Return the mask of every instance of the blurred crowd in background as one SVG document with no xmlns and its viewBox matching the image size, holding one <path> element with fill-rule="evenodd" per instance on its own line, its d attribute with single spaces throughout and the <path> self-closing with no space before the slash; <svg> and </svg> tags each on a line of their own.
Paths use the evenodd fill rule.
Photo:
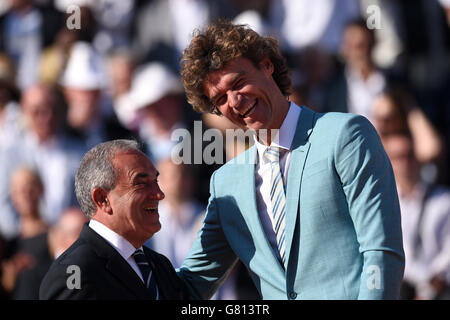
<svg viewBox="0 0 450 320">
<path fill-rule="evenodd" d="M 146 244 L 170 259 L 175 267 L 180 266 L 202 222 L 209 194 L 209 175 L 222 164 L 175 164 L 171 157 L 172 148 L 180 142 L 170 138 L 175 129 L 193 132 L 195 120 L 203 120 L 202 131 L 212 128 L 224 131 L 235 127 L 221 116 L 196 114 L 186 102 L 179 76 L 179 57 L 195 30 L 218 18 L 224 18 L 248 25 L 261 34 L 276 37 L 291 68 L 293 84 L 290 100 L 319 112 L 350 112 L 364 115 L 373 123 L 381 138 L 394 169 L 401 207 L 406 266 L 401 299 L 450 299 L 450 156 L 448 152 L 450 135 L 450 0 L 184 0 L 2 0 L 0 7 L 0 299 L 37 299 L 39 284 L 52 261 L 76 239 L 86 219 L 79 208 L 74 193 L 74 175 L 85 152 L 99 142 L 120 138 L 131 138 L 139 141 L 160 172 L 160 185 L 166 196 L 159 206 L 162 229 Z M 259 299 L 258 294 L 243 266 L 238 263 L 215 299 Z M 233 158 L 249 142 L 234 139 L 224 143 L 223 161 Z"/>
</svg>

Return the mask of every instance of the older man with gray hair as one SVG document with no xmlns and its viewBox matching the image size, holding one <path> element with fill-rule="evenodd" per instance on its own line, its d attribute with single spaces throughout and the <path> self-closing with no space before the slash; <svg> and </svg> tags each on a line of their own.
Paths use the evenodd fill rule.
<svg viewBox="0 0 450 320">
<path fill-rule="evenodd" d="M 113 140 L 98 145 L 88 151 L 82 160 L 75 179 L 76 195 L 83 213 L 91 220 L 83 228 L 77 241 L 55 261 L 42 282 L 40 292 L 40 299 L 71 299 L 75 300 L 92 299 L 182 299 L 187 298 L 183 285 L 177 277 L 172 265 L 167 258 L 142 245 L 161 228 L 158 211 L 158 202 L 164 198 L 164 194 L 159 187 L 157 179 L 159 174 L 147 156 L 141 152 L 137 143 L 131 140 Z"/>
</svg>

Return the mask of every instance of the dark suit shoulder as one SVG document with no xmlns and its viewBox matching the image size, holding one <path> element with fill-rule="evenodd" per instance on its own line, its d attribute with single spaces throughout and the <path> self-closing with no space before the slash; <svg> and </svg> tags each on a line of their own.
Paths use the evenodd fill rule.
<svg viewBox="0 0 450 320">
<path fill-rule="evenodd" d="M 53 262 L 41 283 L 39 294 L 39 298 L 44 300 L 53 299 L 95 299 L 95 290 L 89 279 L 90 275 L 89 270 L 95 270 L 95 254 L 92 248 L 82 239 L 78 239 L 72 246 Z M 83 271 L 81 275 L 81 270 Z"/>
<path fill-rule="evenodd" d="M 168 258 L 162 254 L 159 253 L 147 247 L 144 247 L 146 252 L 146 254 L 150 255 L 151 259 L 156 263 L 160 264 L 166 267 L 168 266 L 172 269 L 174 269 L 173 266 Z"/>
</svg>

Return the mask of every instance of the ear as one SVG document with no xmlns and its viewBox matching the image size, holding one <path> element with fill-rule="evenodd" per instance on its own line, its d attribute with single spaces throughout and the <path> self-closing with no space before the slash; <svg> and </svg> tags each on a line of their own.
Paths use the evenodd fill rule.
<svg viewBox="0 0 450 320">
<path fill-rule="evenodd" d="M 260 69 L 267 75 L 272 76 L 272 75 L 274 71 L 274 66 L 270 59 L 267 57 L 263 59 L 259 64 Z"/>
<path fill-rule="evenodd" d="M 112 209 L 109 201 L 107 195 L 108 195 L 107 191 L 101 188 L 94 188 L 94 189 L 91 194 L 92 199 L 96 205 L 98 211 L 103 211 L 108 214 L 112 214 Z"/>
</svg>

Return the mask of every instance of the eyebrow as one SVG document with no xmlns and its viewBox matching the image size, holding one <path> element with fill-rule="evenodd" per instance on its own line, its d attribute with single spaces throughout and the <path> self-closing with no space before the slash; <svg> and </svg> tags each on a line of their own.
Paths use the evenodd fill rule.
<svg viewBox="0 0 450 320">
<path fill-rule="evenodd" d="M 135 181 L 139 179 L 144 179 L 149 177 L 149 174 L 147 173 L 142 172 L 138 173 L 134 176 L 133 181 Z M 160 174 L 159 171 L 156 170 L 156 176 L 157 178 Z"/>
<path fill-rule="evenodd" d="M 232 78 L 231 82 L 231 86 L 233 86 L 236 81 L 242 76 L 244 75 L 244 72 L 240 71 L 242 72 L 238 72 L 238 74 Z M 210 100 L 214 105 L 215 103 L 215 101 L 224 93 L 220 93 L 219 91 L 219 93 L 213 96 Z"/>
</svg>

